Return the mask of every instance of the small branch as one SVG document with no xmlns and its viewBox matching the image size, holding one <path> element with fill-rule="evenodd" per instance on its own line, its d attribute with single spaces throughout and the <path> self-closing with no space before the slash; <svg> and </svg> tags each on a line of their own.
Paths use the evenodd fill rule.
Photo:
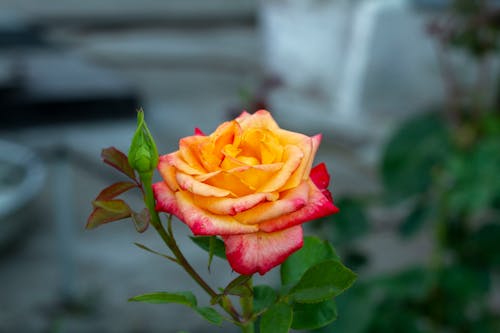
<svg viewBox="0 0 500 333">
<path fill-rule="evenodd" d="M 145 192 L 144 200 L 150 212 L 151 218 L 151 223 L 154 227 L 164 242 L 174 255 L 178 264 L 182 266 L 187 273 L 197 282 L 199 286 L 209 294 L 211 298 L 215 298 L 217 294 L 204 280 L 188 262 L 180 250 L 174 238 L 171 223 L 172 215 L 169 215 L 168 222 L 168 233 L 164 228 L 159 217 L 158 213 L 155 208 L 155 199 L 152 190 L 151 175 L 141 175 L 141 179 Z M 240 322 L 240 318 L 239 315 L 227 297 L 222 297 L 218 303 L 236 322 Z"/>
<path fill-rule="evenodd" d="M 140 248 L 149 252 L 160 256 L 174 262 L 178 264 L 178 261 L 174 258 L 170 256 L 164 254 L 151 249 L 148 247 L 142 244 L 135 242 L 134 243 L 135 245 Z"/>
<path fill-rule="evenodd" d="M 445 89 L 446 99 L 446 115 L 451 124 L 455 127 L 459 125 L 460 119 L 460 106 L 461 92 L 462 90 L 459 83 L 454 74 L 450 64 L 446 57 L 447 53 L 446 48 L 441 41 L 439 46 L 438 44 L 437 52 L 440 70 L 443 80 Z"/>
<path fill-rule="evenodd" d="M 475 96 L 476 100 L 474 118 L 479 119 L 484 109 L 488 104 L 486 100 L 491 96 L 486 95 L 490 92 L 489 86 L 491 82 L 491 66 L 490 60 L 488 56 L 484 56 L 480 61 L 478 65 L 477 76 L 475 87 Z"/>
<path fill-rule="evenodd" d="M 245 297 L 241 297 L 240 302 L 243 312 L 243 319 L 245 324 L 241 325 L 242 333 L 254 333 L 254 320 L 251 320 L 253 315 L 253 294 L 249 294 L 251 295 Z M 248 289 L 252 290 L 252 279 L 251 277 L 246 280 L 245 285 Z"/>
</svg>

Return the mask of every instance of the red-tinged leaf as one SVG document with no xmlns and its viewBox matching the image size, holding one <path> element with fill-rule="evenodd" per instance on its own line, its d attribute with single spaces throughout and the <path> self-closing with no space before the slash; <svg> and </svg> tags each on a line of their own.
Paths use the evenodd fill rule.
<svg viewBox="0 0 500 333">
<path fill-rule="evenodd" d="M 119 195 L 135 187 L 137 187 L 137 184 L 131 182 L 125 181 L 121 181 L 123 182 L 118 182 L 113 184 L 102 190 L 96 198 L 97 201 L 104 201 L 113 199 Z"/>
<path fill-rule="evenodd" d="M 119 199 L 114 199 L 116 200 L 96 200 L 91 203 L 97 208 L 101 208 L 107 211 L 115 213 L 122 213 L 126 212 L 131 213 L 131 210 L 129 206 L 123 200 Z"/>
<path fill-rule="evenodd" d="M 107 211 L 101 208 L 95 208 L 89 217 L 87 222 L 86 229 L 92 229 L 104 224 L 115 221 L 123 219 L 130 217 L 130 213 L 126 213 L 118 214 Z"/>
<path fill-rule="evenodd" d="M 104 162 L 118 170 L 132 179 L 135 180 L 135 173 L 133 169 L 130 165 L 127 156 L 122 152 L 114 147 L 110 147 L 102 150 L 101 155 Z"/>
<path fill-rule="evenodd" d="M 137 213 L 136 212 L 132 212 L 132 218 L 137 231 L 140 233 L 144 232 L 148 227 L 149 225 L 150 220 L 150 216 L 149 212 L 147 208 L 144 208 L 141 212 Z"/>
<path fill-rule="evenodd" d="M 109 201 L 94 201 L 93 204 L 95 208 L 92 212 L 87 221 L 86 229 L 91 229 L 101 225 L 107 223 L 123 219 L 131 216 L 131 211 L 128 205 L 122 200 L 111 200 Z"/>
</svg>

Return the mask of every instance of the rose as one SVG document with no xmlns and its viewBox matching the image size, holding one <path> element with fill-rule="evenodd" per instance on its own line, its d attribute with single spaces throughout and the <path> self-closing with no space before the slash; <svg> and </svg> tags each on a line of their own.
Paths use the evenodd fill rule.
<svg viewBox="0 0 500 333">
<path fill-rule="evenodd" d="M 321 140 L 321 134 L 312 137 L 281 129 L 267 111 L 261 110 L 252 115 L 244 112 L 234 120 L 222 124 L 211 134 L 207 136 L 197 129 L 195 135 L 180 139 L 179 150 L 160 157 L 158 169 L 164 181 L 153 184 L 157 210 L 171 213 L 187 224 L 195 235 L 219 235 L 224 240 L 227 258 L 232 268 L 240 274 L 265 273 L 282 262 L 292 253 L 302 247 L 303 241 L 302 223 L 334 213 L 338 211 L 328 190 L 329 176 L 323 163 L 311 169 L 313 160 Z"/>
</svg>

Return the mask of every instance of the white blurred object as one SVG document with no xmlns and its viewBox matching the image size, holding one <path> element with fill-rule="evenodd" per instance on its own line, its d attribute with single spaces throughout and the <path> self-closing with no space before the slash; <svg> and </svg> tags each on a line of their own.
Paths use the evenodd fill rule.
<svg viewBox="0 0 500 333">
<path fill-rule="evenodd" d="M 411 4 L 409 0 L 261 0 L 259 9 L 263 43 L 263 61 L 269 74 L 277 75 L 284 83 L 283 89 L 277 89 L 271 97 L 272 110 L 282 115 L 279 123 L 290 128 L 307 127 L 310 133 L 326 133 L 325 139 L 335 137 L 335 142 L 350 148 L 350 153 L 364 165 L 373 166 L 387 130 L 393 125 L 396 117 L 382 118 L 366 109 L 367 105 L 363 102 L 364 92 L 370 62 L 374 61 L 375 39 L 380 37 L 376 30 L 385 14 L 408 14 Z M 414 31 L 405 26 L 403 32 Z M 330 131 L 336 135 L 327 135 Z"/>
<path fill-rule="evenodd" d="M 313 93 L 329 97 L 335 88 L 338 68 L 343 56 L 342 51 L 346 42 L 349 1 L 343 0 L 261 0 L 259 9 L 260 21 L 263 37 L 263 61 L 268 73 L 278 76 L 287 87 Z"/>
<path fill-rule="evenodd" d="M 342 85 L 339 85 L 334 102 L 333 110 L 337 114 L 347 118 L 357 118 L 362 110 L 361 103 L 363 91 L 363 84 L 365 80 L 367 66 L 370 59 L 370 50 L 373 45 L 374 30 L 380 14 L 384 11 L 398 9 L 405 9 L 409 2 L 408 0 L 365 0 L 359 5 L 354 14 L 352 31 L 349 45 L 346 54 L 344 65 L 339 73 Z"/>
<path fill-rule="evenodd" d="M 0 247 L 7 243 L 14 237 L 22 233 L 29 223 L 33 223 L 32 216 L 26 216 L 30 213 L 35 213 L 31 209 L 33 202 L 42 189 L 45 182 L 46 174 L 46 170 L 44 165 L 38 156 L 31 150 L 23 146 L 8 141 L 0 140 Z"/>
<path fill-rule="evenodd" d="M 411 0 L 368 0 L 358 1 L 336 0 L 261 0 L 259 9 L 263 39 L 263 61 L 269 74 L 278 76 L 287 88 L 301 95 L 302 100 L 310 100 L 308 110 L 323 109 L 329 114 L 334 116 L 337 122 L 348 123 L 359 123 L 362 106 L 363 89 L 366 78 L 368 64 L 371 58 L 376 26 L 382 14 L 392 10 L 407 10 Z"/>
</svg>

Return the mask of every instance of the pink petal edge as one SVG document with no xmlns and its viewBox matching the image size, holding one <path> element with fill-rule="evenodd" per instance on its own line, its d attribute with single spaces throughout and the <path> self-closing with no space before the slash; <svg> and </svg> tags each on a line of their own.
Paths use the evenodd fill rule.
<svg viewBox="0 0 500 333">
<path fill-rule="evenodd" d="M 175 196 L 180 214 L 183 216 L 182 221 L 189 226 L 194 235 L 225 235 L 238 234 L 253 233 L 258 231 L 258 226 L 252 225 L 247 225 L 240 223 L 230 216 L 219 215 L 213 214 L 195 205 L 189 192 L 181 191 L 175 193 Z"/>
<path fill-rule="evenodd" d="M 184 219 L 179 209 L 175 195 L 173 191 L 169 187 L 166 182 L 160 181 L 152 185 L 154 196 L 156 200 L 156 205 L 155 209 L 158 211 L 173 214 L 181 220 Z"/>
<path fill-rule="evenodd" d="M 326 189 L 328 186 L 330 182 L 330 176 L 327 170 L 326 164 L 324 163 L 320 163 L 311 169 L 310 176 L 311 179 L 317 187 L 321 190 Z"/>
<path fill-rule="evenodd" d="M 311 180 L 308 180 L 310 188 L 308 204 L 302 208 L 292 213 L 283 215 L 279 217 L 262 222 L 259 226 L 259 230 L 266 232 L 272 232 L 292 227 L 292 226 L 300 224 L 333 214 L 339 211 L 337 207 L 333 203 L 328 196 L 325 195 L 322 190 L 318 189 Z"/>
<path fill-rule="evenodd" d="M 212 214 L 196 206 L 193 202 L 189 193 L 183 191 L 173 192 L 164 181 L 153 184 L 153 190 L 156 201 L 156 210 L 159 211 L 173 214 L 189 227 L 194 235 L 226 235 L 248 233 L 253 233 L 258 231 L 258 226 L 241 224 L 233 218 L 229 216 L 218 215 Z"/>
<path fill-rule="evenodd" d="M 233 270 L 241 274 L 248 275 L 258 272 L 261 276 L 273 268 L 279 265 L 290 255 L 302 247 L 303 243 L 303 233 L 301 225 L 271 233 L 260 232 L 248 234 L 223 236 L 226 247 L 226 255 L 229 263 Z"/>
</svg>

